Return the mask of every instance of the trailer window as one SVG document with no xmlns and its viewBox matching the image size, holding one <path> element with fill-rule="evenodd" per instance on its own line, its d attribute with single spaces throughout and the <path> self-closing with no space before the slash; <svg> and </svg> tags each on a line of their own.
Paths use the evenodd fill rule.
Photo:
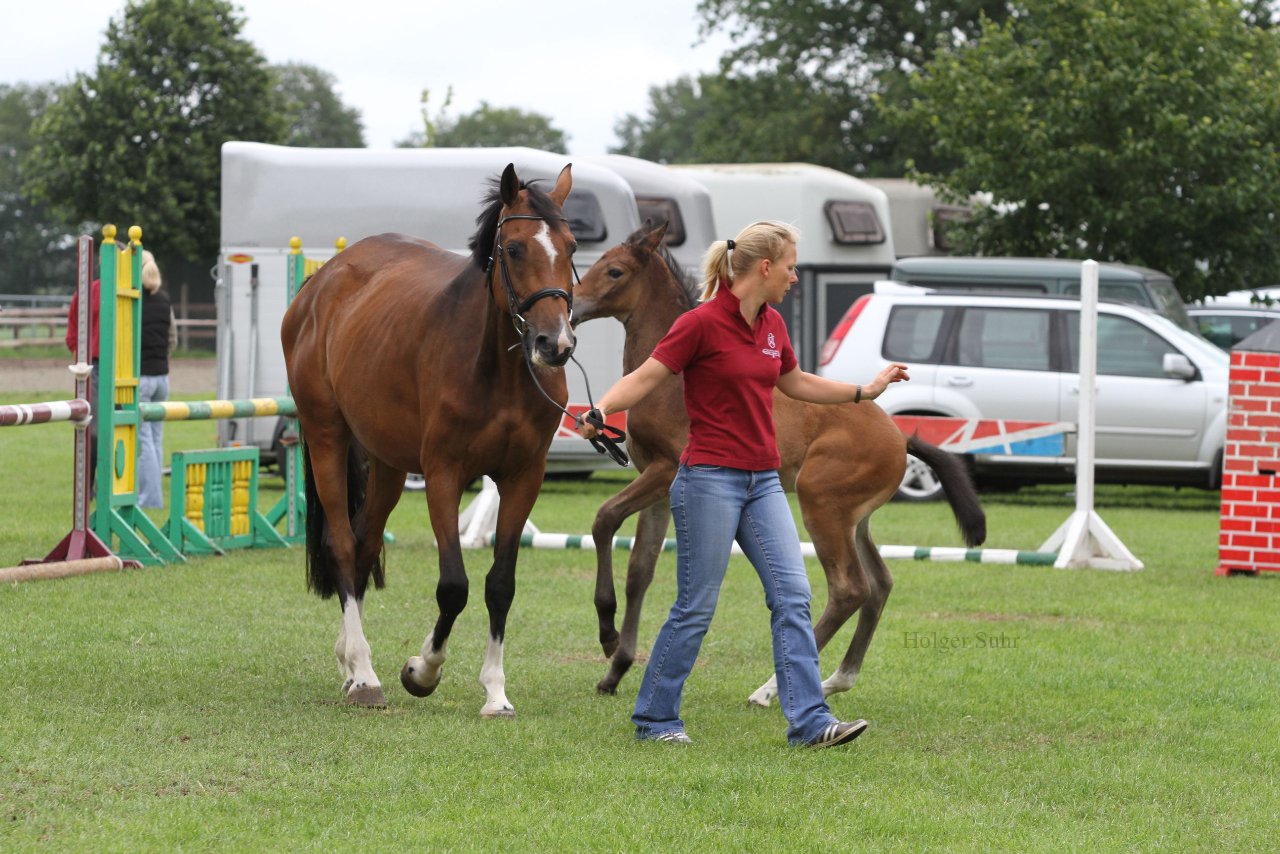
<svg viewBox="0 0 1280 854">
<path fill-rule="evenodd" d="M 607 230 L 604 215 L 600 204 L 596 196 L 588 191 L 574 190 L 566 200 L 563 206 L 564 215 L 568 219 L 571 231 L 579 241 L 594 242 L 603 242 L 607 237 Z"/>
<path fill-rule="evenodd" d="M 852 244 L 863 245 L 884 243 L 886 238 L 884 230 L 872 204 L 864 202 L 832 200 L 825 203 L 824 210 L 832 231 L 833 238 L 837 243 L 847 245 Z"/>
<path fill-rule="evenodd" d="M 679 246 L 685 244 L 686 234 L 679 206 L 675 199 L 663 197 L 645 197 L 637 196 L 637 204 L 641 221 L 651 219 L 655 225 L 665 221 L 667 228 L 664 239 L 668 246 Z"/>
<path fill-rule="evenodd" d="M 938 206 L 933 208 L 930 219 L 931 241 L 934 248 L 948 253 L 956 248 L 951 236 L 953 223 L 970 220 L 973 212 L 967 208 L 951 206 Z"/>
</svg>

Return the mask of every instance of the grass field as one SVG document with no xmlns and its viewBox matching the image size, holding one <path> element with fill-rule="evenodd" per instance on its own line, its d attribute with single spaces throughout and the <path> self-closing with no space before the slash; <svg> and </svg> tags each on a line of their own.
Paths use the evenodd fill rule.
<svg viewBox="0 0 1280 854">
<path fill-rule="evenodd" d="M 420 645 L 434 618 L 435 553 L 421 494 L 407 494 L 392 518 L 387 589 L 369 596 L 365 625 L 391 707 L 375 712 L 343 705 L 333 653 L 338 608 L 305 592 L 300 550 L 244 552 L 167 567 L 0 587 L 0 648 L 14 668 L 0 693 L 0 849 L 7 851 L 270 850 L 716 850 L 857 851 L 1273 850 L 1280 819 L 1280 643 L 1280 578 L 1216 578 L 1217 495 L 1193 491 L 1103 488 L 1098 511 L 1148 568 L 1136 574 L 968 564 L 892 563 L 897 583 L 858 685 L 830 699 L 837 715 L 870 719 L 870 731 L 847 749 L 811 752 L 787 749 L 780 712 L 747 709 L 745 699 L 770 672 L 768 625 L 760 585 L 742 558 L 734 558 L 717 617 L 685 695 L 684 714 L 695 744 L 687 748 L 635 743 L 628 719 L 640 673 L 627 675 L 616 698 L 593 694 L 604 668 L 591 601 L 594 556 L 578 551 L 523 551 L 505 666 L 516 720 L 482 721 L 478 673 L 484 646 L 483 553 L 470 554 L 472 598 L 452 637 L 443 685 L 431 698 L 413 699 L 398 686 L 398 668 Z M 70 426 L 0 429 L 0 467 L 11 490 L 0 497 L 0 566 L 45 553 L 70 527 Z M 1064 488 L 986 496 L 991 547 L 1034 549 L 1071 513 L 1072 499 Z M 532 517 L 543 531 L 587 533 L 595 510 L 627 477 L 612 473 L 583 482 L 549 481 Z M 880 511 L 872 527 L 880 544 L 960 545 L 944 506 L 894 504 Z M 673 556 L 662 556 L 640 637 L 646 650 L 673 595 Z M 166 425 L 168 450 L 214 446 L 212 422 Z M 822 656 L 831 671 L 851 635 L 847 627 Z M 810 561 L 817 605 L 826 600 L 819 566 Z M 43 398 L 7 395 L 0 403 Z"/>
</svg>

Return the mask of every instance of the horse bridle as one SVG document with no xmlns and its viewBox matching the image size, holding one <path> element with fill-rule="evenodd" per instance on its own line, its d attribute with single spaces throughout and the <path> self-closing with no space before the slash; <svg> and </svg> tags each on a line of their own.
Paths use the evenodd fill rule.
<svg viewBox="0 0 1280 854">
<path fill-rule="evenodd" d="M 549 287 L 540 289 L 521 301 L 515 291 L 507 265 L 505 248 L 503 244 L 502 226 L 507 222 L 513 220 L 540 220 L 545 222 L 550 218 L 532 214 L 512 214 L 499 219 L 495 236 L 494 250 L 489 259 L 489 263 L 486 269 L 486 278 L 492 270 L 493 262 L 497 260 L 501 279 L 508 301 L 508 309 L 518 334 L 523 338 L 528 325 L 523 315 L 534 305 L 543 298 L 556 297 L 564 299 L 568 307 L 571 321 L 573 304 L 572 293 L 561 288 Z M 571 257 L 570 262 L 575 281 L 581 282 Z M 561 221 L 567 222 L 566 218 L 560 217 Z"/>
<path fill-rule="evenodd" d="M 528 324 L 523 315 L 542 298 L 556 297 L 564 299 L 568 307 L 570 319 L 572 323 L 573 302 L 571 293 L 561 288 L 549 287 L 540 289 L 521 301 L 515 291 L 508 268 L 502 238 L 502 226 L 510 220 L 535 220 L 548 221 L 549 217 L 531 214 L 512 214 L 499 219 L 495 236 L 494 250 L 485 271 L 487 282 L 496 257 L 502 283 L 508 299 L 508 308 L 517 334 L 524 340 Z M 585 418 L 599 431 L 598 435 L 588 440 L 598 453 L 607 454 L 619 465 L 625 467 L 631 463 L 621 444 L 625 441 L 625 432 L 606 423 L 593 402 L 585 369 L 571 354 L 570 358 L 582 373 L 590 407 L 586 414 L 575 416 L 553 399 L 542 387 L 529 359 L 524 360 L 535 386 L 547 401 L 574 421 L 575 427 L 580 428 Z M 580 277 L 570 255 L 570 263 L 575 283 L 580 283 Z M 559 217 L 560 221 L 567 222 L 567 218 Z"/>
</svg>

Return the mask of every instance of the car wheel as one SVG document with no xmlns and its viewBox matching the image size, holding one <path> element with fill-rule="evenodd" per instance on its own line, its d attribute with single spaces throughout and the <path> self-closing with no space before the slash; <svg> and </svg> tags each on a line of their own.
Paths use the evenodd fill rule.
<svg viewBox="0 0 1280 854">
<path fill-rule="evenodd" d="M 905 474 L 896 496 L 898 500 L 913 502 L 939 501 L 943 494 L 942 485 L 934 471 L 925 463 L 912 455 L 908 454 Z"/>
</svg>

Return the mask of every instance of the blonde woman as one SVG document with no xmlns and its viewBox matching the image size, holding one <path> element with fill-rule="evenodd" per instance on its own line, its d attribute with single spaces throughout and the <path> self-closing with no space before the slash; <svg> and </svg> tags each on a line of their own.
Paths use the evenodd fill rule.
<svg viewBox="0 0 1280 854">
<path fill-rule="evenodd" d="M 176 326 L 169 297 L 163 289 L 160 271 L 151 252 L 144 249 L 141 270 L 141 281 L 144 291 L 142 302 L 139 402 L 162 402 L 169 398 L 169 357 L 176 344 Z M 163 422 L 142 422 L 139 426 L 138 502 L 141 507 L 162 508 L 164 504 L 162 484 Z"/>
<path fill-rule="evenodd" d="M 858 402 L 877 398 L 890 383 L 909 379 L 905 365 L 891 364 L 866 385 L 845 384 L 800 371 L 782 318 L 774 308 L 796 282 L 798 231 L 785 223 L 767 221 L 750 224 L 732 240 L 715 242 L 706 254 L 702 303 L 678 319 L 647 361 L 608 390 L 600 401 L 596 418 L 634 406 L 667 377 L 683 372 L 685 404 L 690 418 L 689 440 L 669 494 L 677 542 L 677 599 L 659 633 L 647 665 L 632 719 L 639 739 L 678 744 L 690 744 L 680 712 L 682 692 L 712 618 L 735 539 L 764 585 L 771 623 L 779 702 L 789 724 L 787 738 L 791 745 L 824 748 L 849 743 L 867 728 L 866 720 L 839 722 L 825 703 L 810 613 L 811 593 L 794 520 L 778 476 L 779 457 L 771 412 L 774 387 L 793 398 L 816 403 Z M 596 426 L 585 418 L 580 432 L 586 439 L 596 435 Z"/>
</svg>

